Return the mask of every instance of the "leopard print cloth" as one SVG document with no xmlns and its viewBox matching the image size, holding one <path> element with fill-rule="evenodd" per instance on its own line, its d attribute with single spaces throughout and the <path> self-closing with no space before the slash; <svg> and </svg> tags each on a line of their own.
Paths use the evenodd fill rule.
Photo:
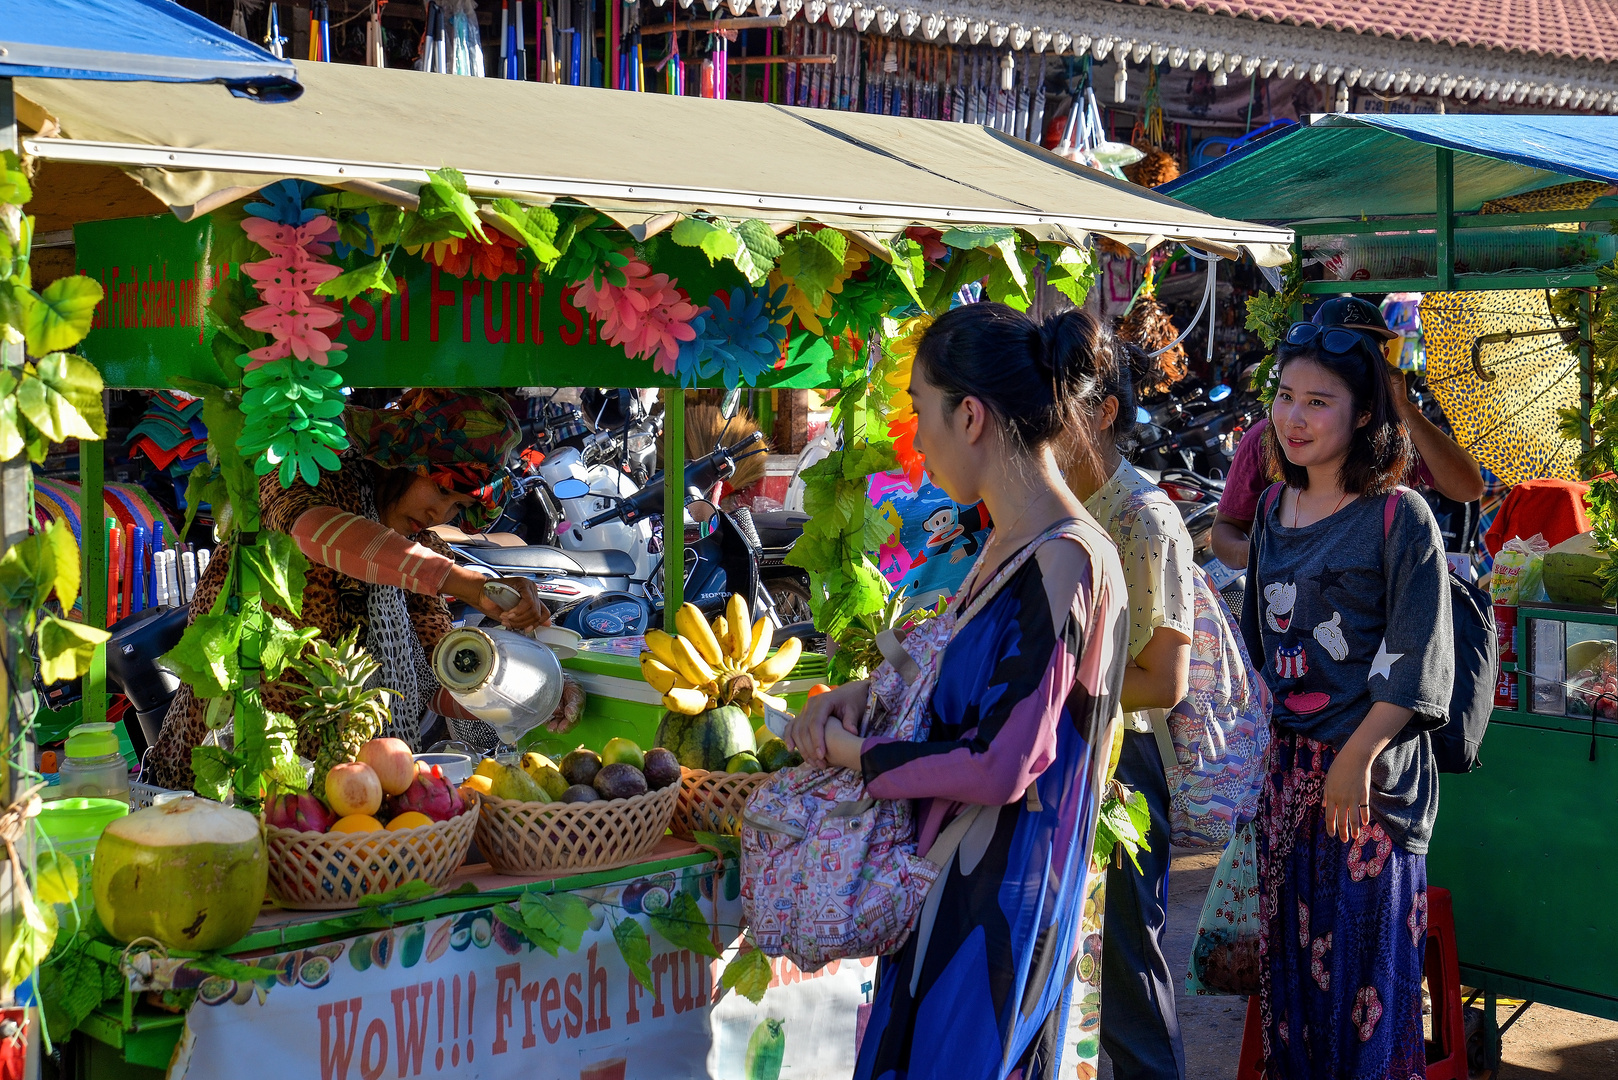
<svg viewBox="0 0 1618 1080">
<path fill-rule="evenodd" d="M 324 473 L 315 488 L 298 481 L 289 489 L 283 489 L 273 474 L 260 480 L 261 521 L 264 528 L 290 534 L 293 521 L 315 506 L 330 506 L 367 517 L 366 508 L 375 503 L 369 466 L 351 452 L 343 456 L 343 468 L 335 473 Z M 266 609 L 297 627 L 318 627 L 324 640 L 335 642 L 358 627 L 360 644 L 371 647 L 371 585 L 311 561 L 307 570 L 301 618 L 269 604 Z M 209 732 L 205 722 L 206 702 L 195 697 L 189 686 L 180 686 L 149 759 L 150 782 L 172 790 L 192 787 L 191 752 Z M 405 612 L 421 651 L 416 669 L 420 702 L 429 702 L 439 687 L 425 663 L 440 638 L 452 628 L 448 606 L 438 597 L 407 592 L 404 598 Z M 231 545 L 220 544 L 189 605 L 193 617 L 209 610 L 226 582 Z M 293 705 L 304 689 L 296 676 L 289 673 L 280 680 L 263 684 L 262 697 L 265 708 L 293 715 Z M 410 538 L 447 556 L 453 554 L 437 535 L 425 531 Z M 319 747 L 311 732 L 300 730 L 298 753 L 312 759 Z M 414 743 L 419 709 L 401 737 Z"/>
</svg>

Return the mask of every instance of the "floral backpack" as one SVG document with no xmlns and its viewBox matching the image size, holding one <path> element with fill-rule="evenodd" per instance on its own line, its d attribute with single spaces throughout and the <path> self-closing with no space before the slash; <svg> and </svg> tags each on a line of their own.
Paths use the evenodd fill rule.
<svg viewBox="0 0 1618 1080">
<path fill-rule="evenodd" d="M 840 767 L 804 765 L 779 771 L 748 800 L 742 829 L 741 902 L 757 947 L 768 956 L 787 955 L 802 971 L 813 972 L 834 959 L 892 954 L 906 942 L 933 883 L 958 847 L 963 828 L 946 828 L 925 858 L 918 855 L 913 801 L 872 799 L 860 773 Z M 886 659 L 873 673 L 861 736 L 884 735 L 899 740 L 925 739 L 927 710 L 945 648 L 955 633 L 982 609 L 1045 541 L 1063 536 L 1088 544 L 1074 522 L 1060 522 L 1016 553 L 975 596 L 970 592 L 975 570 L 945 612 L 920 624 L 901 644 L 890 631 L 877 639 Z M 964 611 L 956 608 L 968 596 Z"/>
<path fill-rule="evenodd" d="M 1187 697 L 1167 715 L 1167 722 L 1173 753 L 1163 752 L 1170 799 L 1169 812 L 1172 841 L 1176 846 L 1223 848 L 1237 826 L 1255 816 L 1269 734 L 1270 697 L 1264 682 L 1255 671 L 1234 619 L 1204 569 L 1194 567 L 1194 624 Z"/>
</svg>

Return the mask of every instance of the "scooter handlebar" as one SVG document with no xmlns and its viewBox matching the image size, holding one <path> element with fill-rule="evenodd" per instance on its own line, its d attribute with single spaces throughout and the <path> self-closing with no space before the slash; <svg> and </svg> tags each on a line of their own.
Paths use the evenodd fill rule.
<svg viewBox="0 0 1618 1080">
<path fill-rule="evenodd" d="M 763 432 L 755 432 L 736 444 L 716 451 L 687 465 L 684 472 L 685 487 L 704 493 L 717 483 L 734 474 L 736 457 L 762 452 L 752 449 L 764 440 Z M 640 491 L 609 509 L 588 519 L 583 526 L 587 529 L 621 518 L 635 520 L 660 512 L 664 496 L 661 473 L 652 478 Z"/>
</svg>

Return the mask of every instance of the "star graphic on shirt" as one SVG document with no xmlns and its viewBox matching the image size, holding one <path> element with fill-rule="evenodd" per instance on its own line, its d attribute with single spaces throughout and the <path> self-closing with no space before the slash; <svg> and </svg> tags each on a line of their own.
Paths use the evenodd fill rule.
<svg viewBox="0 0 1618 1080">
<path fill-rule="evenodd" d="M 1368 679 L 1380 675 L 1385 679 L 1391 678 L 1391 666 L 1405 654 L 1388 652 L 1385 637 L 1380 645 L 1368 675 Z"/>
<path fill-rule="evenodd" d="M 1322 595 L 1329 589 L 1335 587 L 1342 587 L 1342 579 L 1346 574 L 1346 570 L 1332 570 L 1323 563 L 1320 571 L 1310 579 L 1318 584 L 1319 590 Z"/>
</svg>

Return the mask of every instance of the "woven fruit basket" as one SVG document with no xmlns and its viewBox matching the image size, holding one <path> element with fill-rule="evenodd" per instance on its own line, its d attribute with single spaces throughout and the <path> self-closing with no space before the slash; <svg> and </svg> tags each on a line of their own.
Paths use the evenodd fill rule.
<svg viewBox="0 0 1618 1080">
<path fill-rule="evenodd" d="M 510 801 L 479 793 L 480 810 L 476 834 L 479 849 L 497 873 L 515 875 L 609 869 L 634 863 L 652 851 L 666 834 L 681 790 L 673 785 L 626 799 L 580 803 Z"/>
<path fill-rule="evenodd" d="M 740 836 L 743 811 L 749 798 L 772 777 L 770 773 L 731 773 L 696 770 L 682 767 L 679 802 L 674 814 L 671 830 L 677 838 L 692 840 L 696 832 L 707 832 L 724 835 Z"/>
<path fill-rule="evenodd" d="M 363 896 L 381 894 L 419 879 L 439 887 L 463 864 L 471 845 L 479 815 L 477 806 L 470 806 L 455 818 L 416 828 L 355 833 L 310 832 L 286 829 L 267 824 L 263 826 L 269 861 L 268 891 L 272 899 L 281 906 L 304 911 L 355 908 Z"/>
</svg>

